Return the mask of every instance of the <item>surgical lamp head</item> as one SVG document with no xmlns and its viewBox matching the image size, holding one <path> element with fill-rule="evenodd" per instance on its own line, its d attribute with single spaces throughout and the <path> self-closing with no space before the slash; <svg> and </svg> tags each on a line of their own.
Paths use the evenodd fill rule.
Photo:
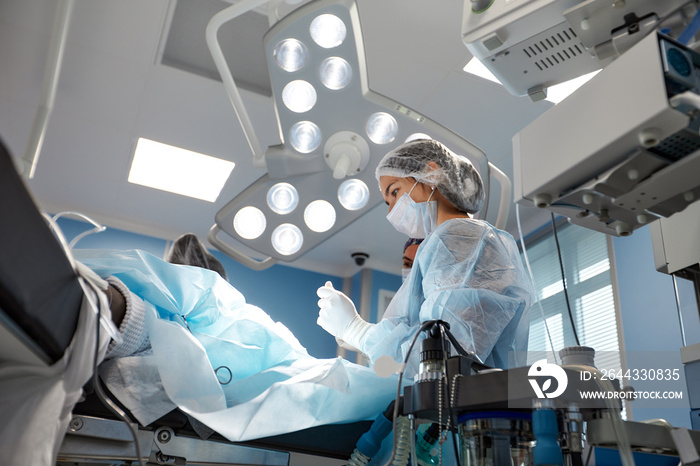
<svg viewBox="0 0 700 466">
<path fill-rule="evenodd" d="M 465 213 L 474 214 L 482 208 L 485 197 L 484 186 L 480 175 L 469 160 L 453 152 L 441 143 L 431 139 L 419 139 L 402 144 L 384 156 L 378 165 L 375 174 L 377 181 L 383 176 L 393 176 L 403 178 L 411 177 L 418 181 L 437 188 L 442 195 L 456 208 Z M 434 161 L 439 168 L 435 169 L 428 164 Z"/>
</svg>

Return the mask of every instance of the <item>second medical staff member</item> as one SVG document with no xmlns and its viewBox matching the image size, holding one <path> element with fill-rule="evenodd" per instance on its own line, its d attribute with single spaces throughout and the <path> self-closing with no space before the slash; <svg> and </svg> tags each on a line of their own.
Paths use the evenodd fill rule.
<svg viewBox="0 0 700 466">
<path fill-rule="evenodd" d="M 328 283 L 318 290 L 320 312 L 318 322 L 325 330 L 365 353 L 373 361 L 383 355 L 391 355 L 398 361 L 404 360 L 412 339 L 422 322 L 439 319 L 449 323 L 453 334 L 467 351 L 473 351 L 485 364 L 500 368 L 517 367 L 525 364 L 529 330 L 529 311 L 533 293 L 514 240 L 511 235 L 469 215 L 480 211 L 484 200 L 483 185 L 479 174 L 466 158 L 456 155 L 439 142 L 432 140 L 419 140 L 406 143 L 387 154 L 380 162 L 376 170 L 376 176 L 389 210 L 387 218 L 398 231 L 412 238 L 425 238 L 419 248 L 409 275 L 390 303 L 381 321 L 376 324 L 367 323 L 358 315 L 351 300 Z M 414 347 L 406 371 L 407 375 L 417 373 L 420 353 Z M 513 352 L 514 358 L 509 365 L 509 352 Z"/>
<path fill-rule="evenodd" d="M 423 242 L 423 238 L 418 239 L 416 238 L 409 238 L 404 246 L 402 260 L 402 284 L 407 279 L 414 262 L 418 247 Z"/>
</svg>

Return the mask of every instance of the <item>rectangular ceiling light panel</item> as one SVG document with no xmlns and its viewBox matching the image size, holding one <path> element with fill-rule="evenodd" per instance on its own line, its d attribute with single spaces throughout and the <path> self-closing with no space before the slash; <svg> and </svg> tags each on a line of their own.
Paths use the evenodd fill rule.
<svg viewBox="0 0 700 466">
<path fill-rule="evenodd" d="M 210 202 L 216 201 L 235 164 L 229 161 L 139 137 L 128 179 L 129 182 Z"/>
</svg>

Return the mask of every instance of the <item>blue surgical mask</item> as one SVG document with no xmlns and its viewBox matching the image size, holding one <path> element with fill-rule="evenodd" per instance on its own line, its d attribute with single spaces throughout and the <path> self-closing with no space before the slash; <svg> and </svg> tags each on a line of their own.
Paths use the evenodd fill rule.
<svg viewBox="0 0 700 466">
<path fill-rule="evenodd" d="M 393 225 L 396 230 L 412 238 L 423 239 L 434 230 L 436 226 L 437 216 L 437 201 L 430 201 L 434 193 L 434 189 L 427 201 L 425 202 L 416 203 L 409 195 L 418 183 L 417 181 L 409 192 L 402 195 L 387 216 L 387 220 Z"/>
<path fill-rule="evenodd" d="M 402 268 L 402 283 L 404 283 L 407 279 L 411 271 L 411 268 Z"/>
</svg>

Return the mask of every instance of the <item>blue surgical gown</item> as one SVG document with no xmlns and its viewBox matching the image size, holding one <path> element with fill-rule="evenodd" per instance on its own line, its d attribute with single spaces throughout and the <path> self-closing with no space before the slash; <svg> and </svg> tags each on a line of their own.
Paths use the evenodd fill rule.
<svg viewBox="0 0 700 466">
<path fill-rule="evenodd" d="M 443 222 L 423 241 L 417 252 L 411 272 L 390 303 L 381 321 L 368 330 L 359 343 L 361 349 L 373 361 L 384 354 L 403 362 L 413 338 L 422 322 L 438 319 L 450 323 L 450 330 L 464 349 L 473 352 L 487 365 L 500 368 L 519 367 L 525 364 L 529 330 L 529 310 L 534 294 L 529 277 L 524 270 L 515 241 L 510 234 L 478 219 L 458 218 Z M 411 353 L 406 375 L 418 373 L 420 348 L 417 342 Z M 513 358 L 509 365 L 509 351 Z"/>
</svg>

